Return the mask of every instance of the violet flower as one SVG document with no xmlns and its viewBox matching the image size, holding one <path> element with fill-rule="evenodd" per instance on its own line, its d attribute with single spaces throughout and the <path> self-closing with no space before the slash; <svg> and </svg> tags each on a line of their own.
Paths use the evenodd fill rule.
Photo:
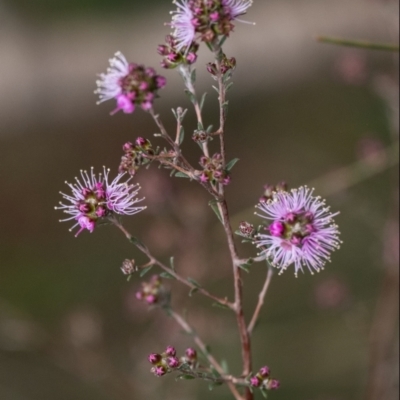
<svg viewBox="0 0 400 400">
<path fill-rule="evenodd" d="M 103 172 L 96 176 L 91 168 L 90 174 L 85 171 L 81 171 L 81 179 L 75 178 L 76 183 L 71 184 L 66 182 L 72 191 L 71 195 L 60 192 L 67 204 L 60 202 L 60 206 L 55 208 L 61 210 L 65 213 L 71 216 L 60 222 L 72 220 L 77 221 L 70 231 L 76 227 L 80 227 L 75 237 L 85 229 L 93 232 L 97 222 L 114 214 L 125 215 L 133 215 L 141 211 L 147 207 L 144 206 L 138 207 L 134 205 L 144 199 L 137 199 L 137 195 L 140 188 L 137 184 L 130 184 L 131 177 L 124 182 L 120 182 L 125 174 L 123 173 L 118 174 L 116 178 L 110 182 L 108 181 L 109 169 L 103 168 Z"/>
<path fill-rule="evenodd" d="M 268 227 L 269 234 L 257 234 L 255 241 L 256 245 L 271 263 L 275 267 L 279 269 L 281 274 L 293 263 L 296 277 L 299 271 L 303 271 L 303 267 L 307 267 L 312 274 L 323 269 L 326 262 L 330 260 L 330 253 L 339 248 L 341 243 L 338 228 L 333 219 L 339 212 L 331 213 L 330 209 L 320 197 L 313 197 L 313 189 L 304 186 L 297 189 L 293 189 L 289 192 L 282 191 L 274 192 L 271 199 L 265 202 L 261 202 L 257 206 L 265 215 L 256 214 L 273 222 Z"/>
</svg>

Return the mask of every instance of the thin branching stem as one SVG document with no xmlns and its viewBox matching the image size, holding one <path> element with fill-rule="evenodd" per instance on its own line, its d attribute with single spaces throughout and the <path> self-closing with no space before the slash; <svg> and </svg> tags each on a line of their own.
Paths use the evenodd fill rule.
<svg viewBox="0 0 400 400">
<path fill-rule="evenodd" d="M 177 273 L 171 268 L 166 265 L 154 257 L 151 253 L 148 248 L 137 242 L 135 242 L 133 237 L 120 222 L 117 218 L 111 216 L 110 220 L 116 227 L 122 231 L 125 236 L 130 242 L 134 243 L 137 248 L 144 254 L 149 258 L 148 264 L 155 265 L 159 267 L 171 276 L 181 283 L 187 286 L 190 290 L 198 292 L 221 305 L 233 310 L 235 310 L 234 304 L 230 302 L 227 298 L 220 298 L 210 293 L 205 289 L 201 287 L 195 285 Z"/>
<path fill-rule="evenodd" d="M 191 67 L 186 65 L 181 65 L 180 68 L 181 73 L 184 80 L 185 85 L 187 89 L 191 95 L 191 100 L 195 111 L 198 124 L 204 128 L 201 106 L 197 98 L 196 90 L 193 82 L 191 77 L 192 71 Z M 204 142 L 202 145 L 202 149 L 205 156 L 209 157 L 208 143 Z"/>
<path fill-rule="evenodd" d="M 250 335 L 251 335 L 258 320 L 260 312 L 264 303 L 267 292 L 270 285 L 273 274 L 273 268 L 270 266 L 268 266 L 267 276 L 262 289 L 258 297 L 258 302 L 255 309 L 252 317 L 247 329 L 249 334 Z"/>
<path fill-rule="evenodd" d="M 341 38 L 325 36 L 319 36 L 315 39 L 320 42 L 338 45 L 342 46 L 358 48 L 362 48 L 370 50 L 380 50 L 394 52 L 399 52 L 399 45 L 392 43 L 380 43 L 358 40 L 353 40 Z"/>
<path fill-rule="evenodd" d="M 206 345 L 194 330 L 182 316 L 169 308 L 169 314 L 181 327 L 184 331 L 192 336 L 193 340 L 198 347 L 202 353 L 207 359 L 208 361 L 215 369 L 220 375 L 224 375 L 226 373 L 222 367 L 209 351 Z M 234 396 L 236 400 L 243 400 L 243 398 L 237 389 L 232 381 L 228 381 L 227 384 L 229 388 Z"/>
</svg>

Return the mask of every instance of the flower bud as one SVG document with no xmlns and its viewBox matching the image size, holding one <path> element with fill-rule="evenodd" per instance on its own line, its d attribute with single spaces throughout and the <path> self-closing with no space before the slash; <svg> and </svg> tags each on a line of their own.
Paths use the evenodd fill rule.
<svg viewBox="0 0 400 400">
<path fill-rule="evenodd" d="M 160 354 L 154 353 L 153 353 L 148 356 L 148 361 L 152 364 L 154 365 L 159 363 L 160 362 L 162 358 Z"/>
<path fill-rule="evenodd" d="M 168 346 L 165 351 L 165 353 L 167 356 L 174 357 L 176 356 L 176 349 L 174 347 L 170 346 Z"/>
<path fill-rule="evenodd" d="M 135 261 L 133 260 L 125 259 L 122 264 L 121 269 L 124 275 L 129 275 L 136 271 L 135 265 Z"/>
<path fill-rule="evenodd" d="M 156 366 L 151 369 L 151 370 L 156 376 L 160 377 L 166 374 L 167 373 L 167 369 L 163 366 L 159 365 L 161 366 Z"/>
<path fill-rule="evenodd" d="M 272 236 L 281 237 L 284 232 L 285 228 L 282 222 L 278 221 L 275 221 L 271 224 L 270 224 L 269 228 L 268 228 Z"/>
<path fill-rule="evenodd" d="M 270 374 L 270 368 L 267 366 L 262 367 L 259 371 L 259 375 L 263 378 L 267 378 Z"/>
<path fill-rule="evenodd" d="M 250 237 L 254 234 L 255 230 L 253 225 L 245 221 L 242 221 L 239 226 L 239 229 L 241 233 L 245 236 Z"/>
<path fill-rule="evenodd" d="M 197 358 L 197 354 L 196 350 L 192 348 L 187 348 L 189 349 L 186 349 L 185 353 L 187 357 L 190 361 L 195 361 Z"/>
<path fill-rule="evenodd" d="M 178 368 L 180 364 L 180 363 L 179 359 L 176 357 L 168 357 L 167 359 L 167 363 L 170 368 Z"/>
<path fill-rule="evenodd" d="M 280 382 L 278 380 L 274 379 L 268 379 L 268 380 L 265 386 L 266 386 L 266 389 L 271 390 L 275 390 L 279 388 L 280 386 Z"/>
<path fill-rule="evenodd" d="M 250 378 L 250 385 L 254 387 L 258 387 L 260 386 L 262 382 L 259 378 L 258 376 L 254 376 Z"/>
</svg>

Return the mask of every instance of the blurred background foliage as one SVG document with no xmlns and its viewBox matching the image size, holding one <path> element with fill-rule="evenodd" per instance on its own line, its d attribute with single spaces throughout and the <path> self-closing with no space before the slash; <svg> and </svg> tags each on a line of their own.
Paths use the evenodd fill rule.
<svg viewBox="0 0 400 400">
<path fill-rule="evenodd" d="M 154 65 L 160 62 L 155 50 L 169 29 L 162 25 L 169 18 L 170 1 L 109 0 L 3 0 L 0 4 L 2 20 L 0 75 L 0 146 L 2 202 L 0 305 L 0 398 L 6 400 L 42 400 L 231 399 L 224 387 L 210 393 L 203 382 L 175 382 L 173 375 L 158 380 L 149 373 L 148 354 L 174 344 L 181 353 L 192 342 L 160 310 L 149 311 L 134 298 L 141 281 L 136 275 L 128 283 L 119 268 L 125 257 L 145 262 L 117 231 L 108 225 L 75 239 L 54 209 L 66 179 L 71 181 L 81 168 L 106 165 L 117 171 L 123 143 L 140 135 L 151 139 L 156 129 L 148 116 L 140 110 L 129 116 L 120 114 L 110 118 L 111 103 L 96 107 L 93 93 L 95 74 L 104 70 L 113 51 L 121 50 L 133 61 Z M 286 180 L 292 188 L 309 182 L 341 213 L 338 219 L 344 243 L 324 272 L 316 276 L 305 275 L 295 279 L 290 271 L 274 278 L 253 341 L 254 368 L 268 364 L 283 386 L 270 399 L 328 400 L 373 399 L 376 378 L 385 389 L 375 399 L 398 399 L 397 337 L 398 323 L 394 301 L 398 296 L 398 226 L 397 221 L 398 55 L 314 43 L 315 34 L 329 34 L 350 38 L 392 42 L 398 39 L 398 2 L 368 0 L 325 2 L 311 0 L 257 1 L 245 19 L 258 22 L 256 26 L 239 25 L 227 44 L 227 54 L 239 60 L 230 99 L 228 126 L 228 155 L 240 158 L 227 192 L 234 226 L 244 219 L 257 224 L 253 211 L 265 184 Z M 192 182 L 168 178 L 168 172 L 153 167 L 138 174 L 149 209 L 125 222 L 133 234 L 144 240 L 165 261 L 174 254 L 178 270 L 222 296 L 231 294 L 231 275 L 223 233 L 207 203 L 209 196 Z M 218 357 L 227 361 L 232 373 L 239 373 L 240 357 L 235 321 L 227 311 L 214 308 L 199 296 L 188 298 L 186 289 L 170 281 L 166 282 L 173 290 L 172 302 L 177 311 L 184 312 Z M 171 131 L 175 127 L 170 107 L 190 107 L 175 71 L 163 71 L 169 82 L 156 106 Z M 209 91 L 205 112 L 207 123 L 217 123 L 216 99 L 204 66 L 211 58 L 204 50 L 198 62 L 199 92 Z M 245 309 L 250 315 L 267 270 L 260 263 L 245 278 Z M 186 120 L 187 139 L 183 146 L 193 164 L 199 161 L 198 147 L 189 139 L 196 122 L 191 109 Z M 253 254 L 249 245 L 239 246 L 243 256 Z"/>
</svg>

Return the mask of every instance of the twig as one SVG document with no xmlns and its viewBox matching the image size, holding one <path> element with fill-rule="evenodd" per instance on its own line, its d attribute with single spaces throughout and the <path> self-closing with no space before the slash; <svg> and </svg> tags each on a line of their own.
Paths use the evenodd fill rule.
<svg viewBox="0 0 400 400">
<path fill-rule="evenodd" d="M 210 354 L 205 344 L 197 334 L 191 327 L 184 318 L 174 311 L 169 308 L 169 313 L 182 328 L 186 332 L 192 336 L 194 341 L 204 355 L 210 363 L 220 375 L 224 375 L 225 371 L 215 358 Z M 232 381 L 228 381 L 227 384 L 232 393 L 237 400 L 244 400 L 240 394 L 236 388 L 234 383 Z"/>
<path fill-rule="evenodd" d="M 198 123 L 204 128 L 202 113 L 201 107 L 198 101 L 195 88 L 192 82 L 191 73 L 191 67 L 184 65 L 180 65 L 180 71 L 184 80 L 185 85 L 187 89 L 191 94 L 191 98 L 195 111 Z M 205 156 L 209 158 L 209 153 L 207 141 L 202 144 L 202 149 Z"/>
<path fill-rule="evenodd" d="M 187 280 L 178 274 L 171 268 L 167 266 L 155 258 L 146 247 L 138 243 L 133 241 L 133 237 L 118 220 L 114 217 L 110 217 L 110 221 L 118 228 L 121 230 L 128 240 L 135 244 L 138 249 L 149 258 L 149 264 L 156 265 L 162 269 L 177 280 L 188 287 L 192 290 L 195 290 L 200 293 L 214 301 L 230 309 L 235 310 L 235 305 L 229 301 L 228 302 L 227 298 L 222 299 L 209 293 L 206 289 L 197 286 Z"/>
<path fill-rule="evenodd" d="M 258 297 L 258 302 L 250 322 L 248 326 L 248 331 L 249 335 L 251 335 L 257 322 L 260 312 L 264 303 L 265 297 L 269 287 L 273 274 L 273 268 L 269 265 L 268 268 L 266 279 L 262 289 Z"/>
<path fill-rule="evenodd" d="M 315 39 L 320 42 L 350 47 L 361 48 L 372 50 L 380 50 L 394 52 L 399 52 L 399 45 L 390 43 L 376 43 L 372 42 L 339 38 L 324 36 L 319 36 Z"/>
</svg>

